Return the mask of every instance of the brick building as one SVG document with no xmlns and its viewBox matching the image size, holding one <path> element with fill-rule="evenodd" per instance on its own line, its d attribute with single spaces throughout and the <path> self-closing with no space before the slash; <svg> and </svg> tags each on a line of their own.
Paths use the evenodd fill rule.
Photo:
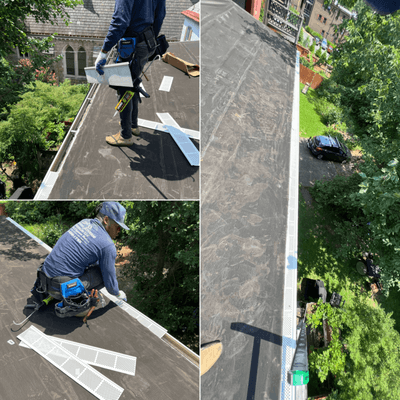
<svg viewBox="0 0 400 400">
<path fill-rule="evenodd" d="M 291 3 L 299 12 L 301 8 L 304 13 L 304 21 L 303 25 L 304 27 L 308 25 L 311 29 L 319 33 L 328 40 L 335 43 L 339 37 L 335 35 L 334 25 L 340 25 L 345 18 L 351 18 L 352 14 L 351 12 L 336 2 L 337 3 L 327 7 L 324 6 L 324 0 L 291 0 Z"/>
<path fill-rule="evenodd" d="M 308 23 L 311 29 L 319 33 L 328 40 L 332 42 L 336 42 L 339 36 L 340 39 L 341 34 L 335 36 L 335 32 L 334 25 L 340 25 L 344 19 L 348 19 L 351 18 L 352 14 L 350 11 L 338 4 L 325 8 L 323 0 L 315 0 L 314 5 L 309 22 Z"/>
<path fill-rule="evenodd" d="M 55 32 L 59 33 L 53 43 L 53 48 L 49 51 L 54 57 L 62 54 L 64 58 L 52 66 L 59 80 L 63 81 L 66 77 L 74 83 L 86 82 L 84 67 L 93 66 L 108 31 L 113 13 L 115 4 L 115 0 L 84 0 L 84 4 L 68 11 L 70 18 L 70 23 L 67 27 L 60 18 L 56 20 L 59 24 L 43 23 L 36 23 L 35 19 L 30 16 L 26 18 L 25 23 L 28 35 L 39 38 L 47 37 Z M 166 0 L 166 16 L 160 33 L 165 35 L 169 41 L 179 41 L 185 16 L 180 13 L 194 5 L 199 0 Z M 27 55 L 21 54 L 18 48 L 10 60 L 15 63 L 21 58 L 27 58 Z"/>
</svg>

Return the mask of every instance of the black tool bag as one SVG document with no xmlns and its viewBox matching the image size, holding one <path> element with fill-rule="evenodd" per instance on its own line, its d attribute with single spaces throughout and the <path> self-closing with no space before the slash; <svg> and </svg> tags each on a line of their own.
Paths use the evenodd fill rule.
<svg viewBox="0 0 400 400">
<path fill-rule="evenodd" d="M 147 60 L 151 61 L 157 56 L 158 56 L 162 57 L 166 52 L 169 46 L 169 45 L 166 39 L 165 35 L 161 35 L 156 38 L 157 43 L 157 46 L 153 55 L 149 57 L 149 59 Z"/>
<path fill-rule="evenodd" d="M 91 305 L 91 301 L 89 297 L 89 293 L 87 292 L 79 278 L 76 278 L 61 284 L 61 291 L 63 300 L 55 305 L 55 312 L 57 316 L 61 318 L 72 317 L 90 309 Z"/>
<path fill-rule="evenodd" d="M 34 298 L 34 299 L 37 304 L 41 304 L 44 299 L 48 297 L 47 288 L 46 276 L 42 271 L 42 269 L 43 263 L 42 263 L 37 270 L 37 278 L 32 289 L 31 288 L 31 293 Z"/>
</svg>

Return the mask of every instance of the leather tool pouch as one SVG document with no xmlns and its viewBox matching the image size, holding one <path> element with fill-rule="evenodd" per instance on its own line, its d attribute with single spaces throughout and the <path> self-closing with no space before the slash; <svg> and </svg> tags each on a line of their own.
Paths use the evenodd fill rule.
<svg viewBox="0 0 400 400">
<path fill-rule="evenodd" d="M 165 54 L 169 46 L 169 45 L 166 39 L 165 35 L 161 35 L 157 37 L 157 46 L 154 53 L 150 58 L 149 56 L 149 61 L 152 61 L 158 54 L 161 58 L 163 54 Z"/>
<path fill-rule="evenodd" d="M 144 37 L 144 41 L 145 41 L 148 47 L 149 52 L 151 52 L 155 49 L 157 45 L 154 33 L 152 27 L 151 27 L 147 29 L 142 33 Z"/>
<path fill-rule="evenodd" d="M 31 292 L 35 300 L 38 304 L 42 303 L 43 300 L 48 297 L 46 276 L 42 271 L 42 269 L 43 263 L 42 263 L 37 270 L 37 278 L 35 282 L 34 286 L 31 290 Z"/>
</svg>

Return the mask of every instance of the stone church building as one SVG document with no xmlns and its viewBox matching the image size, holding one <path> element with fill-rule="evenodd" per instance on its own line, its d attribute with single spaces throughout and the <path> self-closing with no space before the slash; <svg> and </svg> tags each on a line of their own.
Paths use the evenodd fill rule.
<svg viewBox="0 0 400 400">
<path fill-rule="evenodd" d="M 67 27 L 60 17 L 53 26 L 51 23 L 36 23 L 33 17 L 27 17 L 25 21 L 28 35 L 39 38 L 48 36 L 56 32 L 58 34 L 53 42 L 53 46 L 49 53 L 55 56 L 63 55 L 63 59 L 55 64 L 53 64 L 53 68 L 59 80 L 69 79 L 74 83 L 81 83 L 86 82 L 84 67 L 93 66 L 108 31 L 113 13 L 115 4 L 115 0 L 84 0 L 84 4 L 68 11 L 70 23 Z M 199 0 L 166 0 L 166 16 L 160 33 L 165 35 L 168 41 L 179 41 L 185 17 L 182 12 L 197 3 Z M 17 48 L 15 54 L 9 58 L 16 63 L 21 58 L 29 58 L 29 55 L 21 54 Z"/>
</svg>

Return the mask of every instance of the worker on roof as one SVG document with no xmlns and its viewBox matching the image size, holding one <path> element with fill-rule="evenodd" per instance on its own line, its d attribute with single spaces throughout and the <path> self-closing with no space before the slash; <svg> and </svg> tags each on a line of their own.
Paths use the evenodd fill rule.
<svg viewBox="0 0 400 400">
<path fill-rule="evenodd" d="M 116 248 L 113 241 L 118 235 L 122 228 L 129 230 L 124 221 L 126 211 L 124 207 L 116 202 L 104 202 L 99 208 L 96 219 L 83 219 L 62 235 L 39 269 L 39 278 L 47 293 L 57 300 L 63 299 L 61 292 L 61 284 L 69 281 L 73 278 L 79 278 L 86 290 L 106 288 L 109 293 L 125 301 L 127 300 L 124 292 L 119 289 L 115 270 Z"/>
<path fill-rule="evenodd" d="M 151 55 L 153 55 L 156 47 L 156 38 L 160 31 L 165 15 L 165 0 L 116 0 L 115 7 L 108 33 L 105 39 L 101 50 L 95 62 L 96 69 L 100 74 L 104 73 L 101 68 L 106 62 L 107 54 L 111 49 L 115 45 L 123 38 L 135 38 L 136 43 L 132 55 L 120 61 L 131 61 L 130 67 L 133 81 L 139 78 L 144 66 Z M 138 125 L 138 113 L 139 93 L 134 90 L 135 94 L 121 113 L 120 111 L 120 119 L 121 131 L 116 134 L 106 137 L 106 141 L 111 145 L 120 146 L 130 146 L 134 143 L 134 139 L 132 135 L 139 136 L 140 132 Z M 120 101 L 127 90 L 132 90 L 132 88 L 124 88 L 120 87 L 118 91 Z"/>
</svg>

